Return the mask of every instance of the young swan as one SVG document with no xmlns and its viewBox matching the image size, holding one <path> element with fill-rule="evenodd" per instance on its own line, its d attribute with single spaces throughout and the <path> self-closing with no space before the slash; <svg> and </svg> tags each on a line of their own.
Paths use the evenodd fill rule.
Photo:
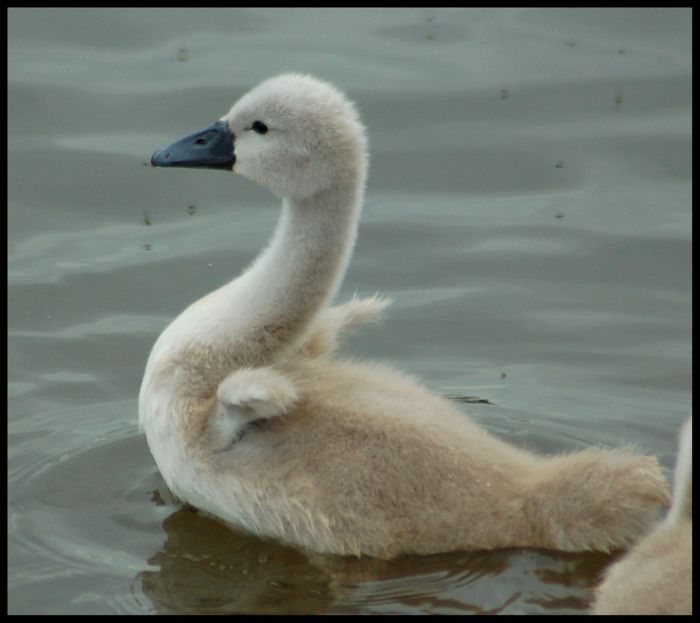
<svg viewBox="0 0 700 623">
<path fill-rule="evenodd" d="M 669 513 L 663 522 L 606 572 L 605 582 L 598 588 L 593 614 L 692 614 L 692 420 L 688 420 L 681 431 L 680 446 L 674 478 L 673 502 Z"/>
<path fill-rule="evenodd" d="M 242 275 L 188 307 L 159 337 L 150 355 L 140 394 L 140 422 L 161 473 L 175 496 L 239 527 L 314 551 L 391 558 L 406 552 L 421 553 L 527 546 L 568 550 L 607 550 L 629 546 L 652 524 L 657 505 L 669 503 L 668 489 L 655 459 L 620 450 L 591 449 L 546 459 L 515 448 L 484 432 L 452 404 L 428 391 L 413 379 L 383 365 L 350 361 L 334 356 L 338 336 L 348 327 L 374 318 L 387 304 L 379 299 L 353 300 L 337 307 L 328 307 L 345 272 L 355 240 L 367 169 L 367 141 L 355 107 L 334 87 L 306 75 L 285 74 L 268 80 L 243 96 L 219 122 L 152 155 L 152 166 L 223 167 L 257 182 L 282 198 L 282 214 L 270 244 Z"/>
</svg>

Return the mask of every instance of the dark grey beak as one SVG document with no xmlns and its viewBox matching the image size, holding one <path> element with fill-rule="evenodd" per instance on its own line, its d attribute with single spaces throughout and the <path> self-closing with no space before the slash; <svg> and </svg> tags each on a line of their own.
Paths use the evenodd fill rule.
<svg viewBox="0 0 700 623">
<path fill-rule="evenodd" d="M 155 167 L 180 167 L 226 169 L 231 170 L 236 160 L 234 152 L 234 136 L 230 131 L 227 122 L 219 121 L 210 127 L 187 136 L 154 153 L 151 159 L 151 165 Z"/>
</svg>

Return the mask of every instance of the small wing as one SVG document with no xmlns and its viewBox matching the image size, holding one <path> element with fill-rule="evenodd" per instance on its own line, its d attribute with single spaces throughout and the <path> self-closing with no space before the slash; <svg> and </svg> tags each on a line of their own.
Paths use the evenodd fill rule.
<svg viewBox="0 0 700 623">
<path fill-rule="evenodd" d="M 224 449 L 239 439 L 246 426 L 257 420 L 280 416 L 287 412 L 297 400 L 297 390 L 293 383 L 282 374 L 271 368 L 239 369 L 232 373 L 221 382 L 217 391 L 218 405 L 209 426 L 212 443 L 216 449 Z"/>
<path fill-rule="evenodd" d="M 332 353 L 338 346 L 341 334 L 347 329 L 369 322 L 379 322 L 382 312 L 392 303 L 391 299 L 383 298 L 376 296 L 360 299 L 355 297 L 346 303 L 324 310 L 317 321 L 314 329 L 302 345 L 301 350 L 303 354 L 314 357 Z"/>
</svg>

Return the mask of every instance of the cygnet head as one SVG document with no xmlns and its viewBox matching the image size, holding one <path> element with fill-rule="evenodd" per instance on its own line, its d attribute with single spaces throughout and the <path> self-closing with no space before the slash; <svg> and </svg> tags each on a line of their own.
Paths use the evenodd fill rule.
<svg viewBox="0 0 700 623">
<path fill-rule="evenodd" d="M 238 100 L 226 115 L 211 127 L 188 136 L 155 153 L 150 161 L 153 166 L 168 167 L 218 168 L 230 170 L 256 182 L 281 197 L 302 200 L 325 190 L 350 190 L 363 186 L 366 172 L 366 141 L 364 130 L 354 105 L 336 88 L 311 76 L 296 74 L 282 74 L 258 85 Z"/>
</svg>

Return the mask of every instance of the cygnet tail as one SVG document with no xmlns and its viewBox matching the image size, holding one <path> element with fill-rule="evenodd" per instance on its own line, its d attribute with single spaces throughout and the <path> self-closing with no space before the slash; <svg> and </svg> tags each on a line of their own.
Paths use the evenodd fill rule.
<svg viewBox="0 0 700 623">
<path fill-rule="evenodd" d="M 629 547 L 656 524 L 659 506 L 668 506 L 671 500 L 670 489 L 655 457 L 637 455 L 628 448 L 607 449 L 588 448 L 577 452 L 547 458 L 542 463 L 525 506 L 525 511 L 533 526 L 537 526 L 542 533 L 545 547 L 566 551 L 611 551 Z"/>
<path fill-rule="evenodd" d="M 667 525 L 675 525 L 683 519 L 692 519 L 692 417 L 686 421 L 682 428 L 679 437 L 679 451 L 674 473 L 673 496 L 670 510 L 665 520 Z"/>
</svg>

